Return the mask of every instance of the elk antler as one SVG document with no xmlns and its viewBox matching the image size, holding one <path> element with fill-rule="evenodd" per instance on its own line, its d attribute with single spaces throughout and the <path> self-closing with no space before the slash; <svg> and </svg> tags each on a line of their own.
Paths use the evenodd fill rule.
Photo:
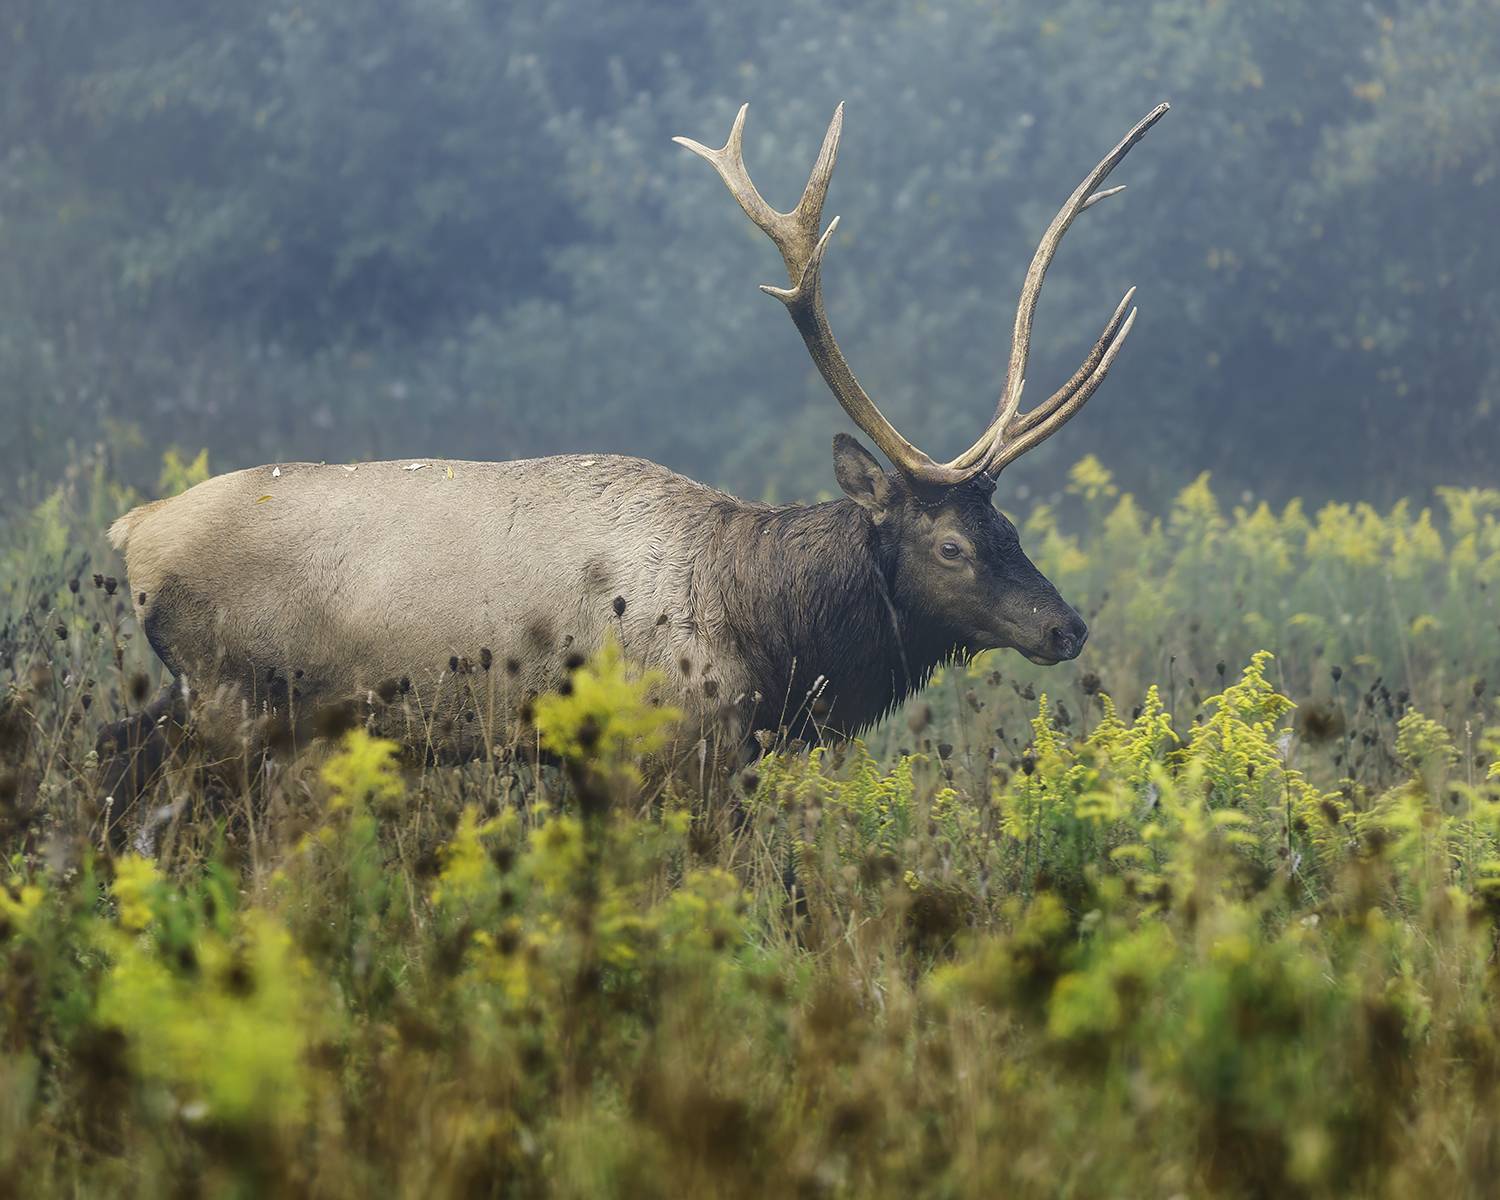
<svg viewBox="0 0 1500 1200">
<path fill-rule="evenodd" d="M 854 377 L 829 328 L 821 292 L 821 261 L 838 221 L 837 216 L 819 238 L 822 209 L 835 162 L 844 109 L 838 105 L 799 204 L 790 213 L 777 212 L 761 197 L 743 163 L 742 134 L 748 104 L 740 108 L 725 146 L 717 151 L 682 136 L 672 140 L 710 161 L 748 217 L 774 241 L 785 261 L 791 286 L 785 289 L 762 284 L 762 290 L 784 302 L 823 377 L 841 405 L 899 471 L 918 482 L 952 486 L 982 473 L 991 476 L 1051 435 L 1081 409 L 1105 377 L 1132 327 L 1137 310 L 1125 311 L 1136 289 L 1130 288 L 1082 365 L 1061 389 L 1028 413 L 1018 413 L 1034 314 L 1044 276 L 1067 229 L 1079 213 L 1125 188 L 1095 190 L 1170 106 L 1163 102 L 1145 116 L 1075 189 L 1044 233 L 1025 277 L 1017 309 L 1010 360 L 995 415 L 979 439 L 966 451 L 948 463 L 937 463 L 901 435 L 880 412 Z"/>
<path fill-rule="evenodd" d="M 1063 237 L 1077 215 L 1094 204 L 1124 190 L 1124 186 L 1096 190 L 1133 147 L 1171 107 L 1164 101 L 1147 114 L 1093 169 L 1067 199 L 1043 235 L 1024 279 L 1017 309 L 1010 360 L 995 415 L 980 439 L 948 465 L 966 467 L 979 462 L 990 477 L 1052 434 L 1080 410 L 1106 376 L 1133 325 L 1137 310 L 1125 311 L 1136 290 L 1132 287 L 1126 294 L 1084 362 L 1064 386 L 1037 407 L 1024 414 L 1018 413 L 1029 352 L 1032 324 L 1043 280 Z"/>
<path fill-rule="evenodd" d="M 814 361 L 839 403 L 899 471 L 914 479 L 935 484 L 955 484 L 974 477 L 980 466 L 964 469 L 939 465 L 912 444 L 885 418 L 855 378 L 829 327 L 821 292 L 821 261 L 839 221 L 836 216 L 820 237 L 821 214 L 836 158 L 843 118 L 843 104 L 838 105 L 802 196 L 796 207 L 785 214 L 774 209 L 760 196 L 743 163 L 742 136 L 748 105 L 741 106 L 724 148 L 715 150 L 682 136 L 672 140 L 710 161 L 749 218 L 770 237 L 782 254 L 791 286 L 785 289 L 762 284 L 762 290 L 784 302 Z"/>
</svg>

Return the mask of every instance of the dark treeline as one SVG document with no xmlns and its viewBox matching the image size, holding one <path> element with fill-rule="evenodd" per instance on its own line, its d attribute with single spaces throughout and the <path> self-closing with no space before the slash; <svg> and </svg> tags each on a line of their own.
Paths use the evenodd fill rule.
<svg viewBox="0 0 1500 1200">
<path fill-rule="evenodd" d="M 834 325 L 856 371 L 896 423 L 933 453 L 948 457 L 977 433 L 1000 383 L 1018 282 L 1042 227 L 1088 166 L 1159 98 L 1176 109 L 1115 177 L 1131 190 L 1080 219 L 1050 276 L 1036 331 L 1029 394 L 1043 396 L 1073 368 L 1128 284 L 1140 285 L 1141 317 L 1111 380 L 1082 420 L 1013 470 L 1013 484 L 1047 492 L 1061 467 L 1092 450 L 1131 487 L 1157 493 L 1208 467 L 1228 494 L 1391 497 L 1442 482 L 1487 482 L 1500 437 L 1500 240 L 1493 229 L 1500 144 L 1500 5 L 1493 0 L 1221 3 L 833 3 L 823 0 L 741 6 L 699 0 L 283 2 L 6 0 L 0 22 L 0 438 L 10 497 L 56 472 L 79 443 L 106 442 L 123 476 L 148 487 L 163 446 L 209 447 L 216 469 L 284 458 L 347 458 L 432 453 L 495 458 L 578 449 L 636 452 L 753 494 L 807 495 L 831 485 L 827 439 L 842 423 L 780 307 L 755 291 L 780 265 L 704 165 L 669 143 L 680 132 L 719 145 L 739 102 L 752 101 L 745 154 L 771 201 L 790 206 L 837 100 L 849 102 L 844 142 L 828 211 L 844 218 L 824 276 Z"/>
</svg>

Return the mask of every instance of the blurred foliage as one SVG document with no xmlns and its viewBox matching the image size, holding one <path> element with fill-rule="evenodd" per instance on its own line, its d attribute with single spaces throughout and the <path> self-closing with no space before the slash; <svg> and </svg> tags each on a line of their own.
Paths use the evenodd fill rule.
<svg viewBox="0 0 1500 1200">
<path fill-rule="evenodd" d="M 1484 700 L 1487 677 L 1500 663 L 1500 489 L 1439 487 L 1436 505 L 1418 507 L 1402 499 L 1383 510 L 1365 502 L 1330 501 L 1310 513 L 1299 498 L 1274 509 L 1263 500 L 1224 508 L 1206 472 L 1179 492 L 1162 515 L 1153 515 L 1132 493 L 1119 491 L 1106 467 L 1090 456 L 1073 467 L 1058 505 L 1040 504 L 1014 514 L 1029 554 L 1090 622 L 1088 653 L 1064 672 L 1083 703 L 1082 682 L 1136 704 L 1156 682 L 1169 690 L 1168 707 L 1187 694 L 1195 708 L 1225 664 L 1247 661 L 1259 647 L 1275 651 L 1277 679 L 1282 688 L 1336 707 L 1374 685 L 1376 705 L 1398 700 L 1457 714 Z M 1040 686 L 1059 673 L 1018 664 L 1009 671 Z M 989 669 L 983 658 L 967 672 L 978 678 Z"/>
<path fill-rule="evenodd" d="M 534 706 L 535 725 L 544 746 L 567 760 L 587 759 L 604 766 L 627 765 L 631 758 L 657 750 L 665 743 L 671 726 L 681 715 L 677 709 L 641 701 L 642 690 L 656 688 L 663 682 L 659 675 L 648 673 L 642 676 L 627 663 L 618 643 L 611 637 L 592 663 L 583 664 L 573 671 L 568 693 L 539 697 Z"/>
<path fill-rule="evenodd" d="M 188 758 L 157 778 L 144 812 L 169 814 L 154 855 L 112 852 L 91 806 L 86 695 L 110 709 L 110 651 L 86 631 L 116 603 L 102 583 L 56 601 L 66 635 L 37 643 L 7 687 L 0 732 L 0 1173 L 19 1194 L 742 1196 L 1488 1196 L 1500 1158 L 1500 1023 L 1495 960 L 1500 901 L 1500 733 L 1485 705 L 1354 724 L 1386 758 L 1384 771 L 1344 770 L 1342 733 L 1313 725 L 1276 683 L 1272 655 L 1253 653 L 1185 715 L 1165 708 L 1155 687 L 1128 719 L 1095 683 L 1080 714 L 1044 694 L 1024 697 L 1025 733 L 977 733 L 955 712 L 906 722 L 924 745 L 885 759 L 861 742 L 762 758 L 731 795 L 709 799 L 677 786 L 649 794 L 619 764 L 660 736 L 650 679 L 631 679 L 612 648 L 579 669 L 576 693 L 538 702 L 583 791 L 506 759 L 461 768 L 400 766 L 397 747 L 356 729 L 323 754 L 274 765 L 226 795 Z M 1201 485 L 1180 502 L 1177 525 L 1229 532 Z M 1115 486 L 1090 462 L 1075 475 L 1096 502 Z M 999 682 L 962 707 L 972 714 L 1001 704 Z"/>
<path fill-rule="evenodd" d="M 157 494 L 162 497 L 174 496 L 210 478 L 207 449 L 200 450 L 198 454 L 189 460 L 173 445 L 163 453 L 161 471 L 157 480 Z"/>
<path fill-rule="evenodd" d="M 1057 463 L 1103 447 L 1133 490 L 1160 502 L 1187 468 L 1210 468 L 1230 491 L 1274 499 L 1359 494 L 1387 504 L 1432 482 L 1484 483 L 1500 430 L 1500 263 L 1488 216 L 1500 125 L 1500 27 L 1492 0 L 1383 0 L 1355 7 L 1286 0 L 1250 5 L 1163 0 L 1131 10 L 1080 0 L 1044 5 L 895 0 L 871 6 L 792 0 L 745 9 L 699 3 L 447 3 L 203 5 L 161 0 L 128 6 L 13 0 L 0 23 L 0 250 L 0 454 L 11 466 L 0 494 L 34 503 L 70 458 L 69 441 L 107 437 L 120 475 L 146 490 L 163 444 L 206 445 L 225 469 L 263 460 L 459 452 L 492 458 L 582 448 L 639 453 L 754 494 L 809 495 L 828 486 L 826 438 L 842 422 L 783 317 L 752 285 L 776 278 L 776 258 L 703 166 L 669 145 L 676 132 L 718 143 L 740 101 L 753 100 L 745 150 L 753 173 L 775 203 L 794 196 L 836 101 L 850 105 L 830 211 L 845 216 L 826 271 L 831 317 L 859 374 L 901 428 L 942 456 L 970 441 L 999 382 L 1015 287 L 1053 207 L 1134 118 L 1165 97 L 1176 109 L 1121 169 L 1130 191 L 1079 222 L 1048 278 L 1030 373 L 1039 394 L 1068 375 L 1124 286 L 1139 283 L 1142 319 L 1091 414 L 1008 475 L 1009 495 L 1048 494 Z"/>
<path fill-rule="evenodd" d="M 1205 473 L 1156 514 L 1091 456 L 1074 465 L 1059 501 L 1015 514 L 1036 557 L 1088 610 L 1094 633 L 1079 662 L 1045 670 L 1004 653 L 951 667 L 865 741 L 763 756 L 728 789 L 707 794 L 650 766 L 669 713 L 613 646 L 577 668 L 565 693 L 536 700 L 535 719 L 563 770 L 539 769 L 520 744 L 463 767 L 422 764 L 358 727 L 333 745 L 269 763 L 170 760 L 132 808 L 99 803 L 94 732 L 152 694 L 154 668 L 102 547 L 103 510 L 129 502 L 99 450 L 74 462 L 50 493 L 0 535 L 0 1175 L 18 1194 L 823 1195 L 1487 1196 L 1500 1163 L 1500 1030 L 1495 963 L 1500 902 L 1500 728 L 1489 687 L 1500 675 L 1500 491 L 1440 487 L 1438 505 L 1224 505 Z M 202 459 L 174 449 L 162 462 L 165 488 L 202 473 Z"/>
</svg>

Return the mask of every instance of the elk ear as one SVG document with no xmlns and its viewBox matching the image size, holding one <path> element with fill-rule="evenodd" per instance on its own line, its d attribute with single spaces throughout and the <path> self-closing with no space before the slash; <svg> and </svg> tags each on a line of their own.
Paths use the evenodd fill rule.
<svg viewBox="0 0 1500 1200">
<path fill-rule="evenodd" d="M 867 511 L 878 524 L 886 517 L 892 498 L 891 481 L 876 459 L 855 438 L 840 432 L 834 437 L 833 452 L 836 478 L 844 493 Z"/>
</svg>

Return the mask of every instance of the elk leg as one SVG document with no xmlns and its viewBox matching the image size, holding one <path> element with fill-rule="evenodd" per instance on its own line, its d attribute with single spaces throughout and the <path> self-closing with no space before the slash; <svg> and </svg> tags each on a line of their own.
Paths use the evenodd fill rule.
<svg viewBox="0 0 1500 1200">
<path fill-rule="evenodd" d="M 123 817 L 134 809 L 151 784 L 172 759 L 183 740 L 187 718 L 186 707 L 175 679 L 163 687 L 156 697 L 139 713 L 107 725 L 100 730 L 96 743 L 99 764 L 98 785 L 110 842 L 118 849 L 123 848 Z"/>
</svg>

